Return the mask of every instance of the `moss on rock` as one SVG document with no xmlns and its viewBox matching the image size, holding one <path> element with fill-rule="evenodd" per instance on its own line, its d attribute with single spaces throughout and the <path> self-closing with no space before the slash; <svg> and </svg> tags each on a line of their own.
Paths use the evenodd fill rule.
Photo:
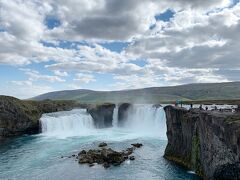
<svg viewBox="0 0 240 180">
<path fill-rule="evenodd" d="M 193 169 L 198 175 L 203 176 L 203 173 L 200 156 L 200 141 L 199 136 L 200 135 L 196 134 L 192 137 L 192 145 L 191 160 L 191 167 L 192 165 L 191 169 Z"/>
</svg>

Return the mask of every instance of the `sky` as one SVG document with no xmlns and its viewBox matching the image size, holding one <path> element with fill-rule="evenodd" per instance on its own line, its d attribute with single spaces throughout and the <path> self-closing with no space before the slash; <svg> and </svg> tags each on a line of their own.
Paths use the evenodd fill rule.
<svg viewBox="0 0 240 180">
<path fill-rule="evenodd" d="M 202 83 L 240 81 L 240 4 L 239 0 L 157 0 L 49 0 L 0 0 L 0 94 L 14 96 L 20 98 L 29 98 L 44 93 L 52 91 L 72 89 L 112 90 L 131 89 L 158 86 L 168 86 L 191 83 Z"/>
</svg>

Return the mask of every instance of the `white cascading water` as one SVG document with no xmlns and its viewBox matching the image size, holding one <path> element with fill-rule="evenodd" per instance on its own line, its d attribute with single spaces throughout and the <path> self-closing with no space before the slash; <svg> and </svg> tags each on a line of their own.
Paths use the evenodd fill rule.
<svg viewBox="0 0 240 180">
<path fill-rule="evenodd" d="M 118 105 L 116 105 L 115 109 L 114 107 L 113 118 L 113 122 L 112 123 L 113 127 L 118 127 Z"/>
<path fill-rule="evenodd" d="M 45 135 L 50 136 L 67 137 L 71 136 L 88 135 L 93 132 L 94 126 L 94 125 L 92 117 L 87 113 L 85 109 L 74 109 L 76 110 L 59 112 L 54 113 L 44 114 L 43 115 L 40 120 L 42 129 L 42 133 Z"/>
<path fill-rule="evenodd" d="M 152 105 L 147 105 L 135 104 L 129 108 L 126 115 L 127 115 L 125 120 L 124 127 L 134 132 L 142 134 L 149 134 L 159 136 L 165 139 L 166 137 L 166 116 L 163 107 L 155 107 Z"/>
<path fill-rule="evenodd" d="M 152 105 L 148 105 L 134 104 L 128 109 L 126 113 L 126 117 L 123 121 L 125 122 L 123 127 L 118 127 L 118 106 L 115 107 L 113 114 L 113 120 L 112 124 L 114 129 L 109 128 L 98 130 L 94 128 L 94 123 L 92 118 L 86 111 L 86 109 L 77 109 L 70 111 L 66 111 L 53 113 L 43 114 L 40 120 L 42 129 L 42 134 L 48 136 L 54 136 L 59 138 L 63 138 L 75 136 L 82 136 L 95 135 L 99 136 L 101 133 L 105 138 L 108 137 L 113 136 L 113 134 L 119 132 L 123 132 L 133 134 L 137 136 L 157 136 L 166 139 L 166 120 L 165 113 L 162 107 L 157 108 Z"/>
</svg>

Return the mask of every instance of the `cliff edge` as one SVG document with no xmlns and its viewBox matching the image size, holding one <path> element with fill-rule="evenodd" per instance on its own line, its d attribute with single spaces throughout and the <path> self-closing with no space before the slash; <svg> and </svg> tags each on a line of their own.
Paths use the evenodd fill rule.
<svg viewBox="0 0 240 180">
<path fill-rule="evenodd" d="M 205 111 L 197 109 L 185 110 L 187 109 L 170 106 L 166 106 L 165 109 L 167 121 L 167 131 L 168 143 L 165 152 L 164 157 L 169 160 L 176 162 L 194 171 L 205 179 L 240 179 L 240 114 L 238 113 L 213 111 Z"/>
<path fill-rule="evenodd" d="M 8 96 L 0 96 L 0 138 L 13 136 L 25 134 L 29 134 L 38 133 L 40 129 L 39 122 L 39 120 L 42 114 L 45 113 L 55 112 L 59 111 L 70 110 L 80 105 L 77 104 L 73 101 L 53 101 L 49 100 L 39 101 L 26 101 L 20 100 L 16 98 Z"/>
</svg>

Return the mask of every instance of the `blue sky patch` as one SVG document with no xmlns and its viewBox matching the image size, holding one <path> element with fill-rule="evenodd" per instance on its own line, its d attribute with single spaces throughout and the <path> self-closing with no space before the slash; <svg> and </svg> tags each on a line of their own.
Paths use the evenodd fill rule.
<svg viewBox="0 0 240 180">
<path fill-rule="evenodd" d="M 147 61 L 143 59 L 136 59 L 138 60 L 130 61 L 130 62 L 141 67 L 144 67 L 147 63 Z"/>
<path fill-rule="evenodd" d="M 120 53 L 120 52 L 130 44 L 129 42 L 110 42 L 106 43 L 100 43 L 100 45 L 107 49 L 111 50 L 112 51 Z"/>
<path fill-rule="evenodd" d="M 62 40 L 58 41 L 58 44 L 55 44 L 51 42 L 44 41 L 40 41 L 44 46 L 49 47 L 59 47 L 65 49 L 78 49 L 76 48 L 80 45 L 90 45 L 85 41 L 74 42 L 72 41 L 60 41 Z"/>
<path fill-rule="evenodd" d="M 156 15 L 155 18 L 157 21 L 166 21 L 164 22 L 169 21 L 171 21 L 169 20 L 173 17 L 174 13 L 172 10 L 169 9 L 163 13 Z"/>
<path fill-rule="evenodd" d="M 61 22 L 58 18 L 50 16 L 48 18 L 47 16 L 45 20 L 45 24 L 48 28 L 49 29 L 54 29 L 55 27 L 59 27 L 61 24 Z"/>
</svg>

